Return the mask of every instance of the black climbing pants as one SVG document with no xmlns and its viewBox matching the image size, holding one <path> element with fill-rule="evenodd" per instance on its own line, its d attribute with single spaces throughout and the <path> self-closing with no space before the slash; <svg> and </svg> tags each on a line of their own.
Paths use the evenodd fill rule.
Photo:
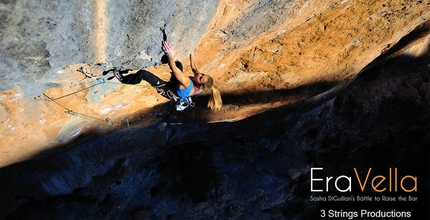
<svg viewBox="0 0 430 220">
<path fill-rule="evenodd" d="M 121 82 L 127 84 L 139 84 L 142 80 L 146 81 L 154 87 L 158 88 L 163 84 L 167 86 L 171 89 L 174 90 L 176 85 L 177 85 L 178 81 L 174 75 L 172 74 L 171 78 L 168 83 L 164 81 L 155 75 L 150 72 L 146 70 L 139 70 L 137 73 L 124 76 Z M 178 61 L 174 62 L 178 68 L 182 71 L 183 71 L 183 67 L 181 63 Z"/>
<path fill-rule="evenodd" d="M 158 86 L 162 84 L 167 84 L 163 80 L 158 77 L 150 72 L 146 70 L 139 70 L 137 73 L 133 74 L 129 74 L 123 77 L 122 81 L 120 82 L 127 84 L 138 84 L 143 80 L 147 81 L 149 83 L 153 86 Z"/>
</svg>

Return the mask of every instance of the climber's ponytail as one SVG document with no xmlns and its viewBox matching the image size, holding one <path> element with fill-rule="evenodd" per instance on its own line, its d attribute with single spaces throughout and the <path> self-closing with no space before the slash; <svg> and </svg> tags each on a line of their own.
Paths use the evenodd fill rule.
<svg viewBox="0 0 430 220">
<path fill-rule="evenodd" d="M 209 91 L 210 89 L 211 94 L 207 107 L 212 108 L 210 109 L 214 111 L 218 111 L 221 109 L 222 103 L 221 95 L 218 89 L 214 88 L 214 80 L 209 75 L 205 75 L 208 76 L 208 81 L 204 84 L 201 85 L 201 89 L 205 90 L 203 91 Z"/>
<path fill-rule="evenodd" d="M 222 105 L 222 100 L 221 95 L 218 89 L 217 89 L 213 87 L 211 89 L 211 95 L 207 106 L 212 110 L 215 111 L 219 111 L 221 109 Z"/>
</svg>

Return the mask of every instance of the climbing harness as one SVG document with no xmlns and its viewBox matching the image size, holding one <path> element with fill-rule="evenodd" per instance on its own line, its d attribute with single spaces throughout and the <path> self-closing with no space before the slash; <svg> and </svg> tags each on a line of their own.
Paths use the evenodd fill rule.
<svg viewBox="0 0 430 220">
<path fill-rule="evenodd" d="M 182 111 L 189 107 L 194 107 L 195 105 L 195 103 L 193 102 L 191 97 L 183 97 L 185 98 L 180 98 L 180 99 L 176 101 L 176 106 L 175 104 L 176 110 L 177 111 Z"/>
<path fill-rule="evenodd" d="M 161 94 L 167 98 L 168 98 L 174 101 L 175 103 L 176 112 L 177 111 L 182 111 L 189 107 L 194 107 L 195 105 L 195 104 L 192 100 L 191 96 L 182 98 L 175 95 L 171 90 L 166 90 L 168 91 L 162 91 Z"/>
</svg>

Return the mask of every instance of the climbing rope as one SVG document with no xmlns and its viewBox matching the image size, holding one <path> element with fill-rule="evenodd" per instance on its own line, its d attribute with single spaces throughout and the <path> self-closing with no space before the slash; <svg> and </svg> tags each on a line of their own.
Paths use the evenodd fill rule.
<svg viewBox="0 0 430 220">
<path fill-rule="evenodd" d="M 65 109 L 64 113 L 82 117 L 87 118 L 88 118 L 100 121 L 107 122 L 111 125 L 114 125 L 113 121 L 108 118 L 104 119 L 97 118 L 92 116 L 77 112 L 65 106 L 58 102 L 57 101 L 57 100 L 68 97 L 75 94 L 85 90 L 89 90 L 89 89 L 98 85 L 109 83 L 107 84 L 118 84 L 136 86 L 147 88 L 156 87 L 154 88 L 160 87 L 165 85 L 166 84 L 157 85 L 157 86 L 133 84 L 125 84 L 118 82 L 107 82 L 105 79 L 101 78 L 97 78 L 83 70 L 83 66 L 76 70 L 82 73 L 88 78 L 96 79 L 97 83 L 92 85 L 64 95 L 55 98 L 49 96 L 44 93 L 43 92 L 43 96 L 47 98 L 34 97 L 34 99 L 45 100 L 54 102 L 56 104 L 64 109 Z M 126 116 L 127 124 L 130 127 L 128 119 Z"/>
<path fill-rule="evenodd" d="M 53 101 L 67 97 L 75 94 L 80 92 L 91 88 L 101 84 L 102 83 L 99 83 L 92 85 L 88 87 L 86 87 L 84 88 L 71 93 L 61 96 L 51 100 L 52 101 Z M 47 96 L 44 94 L 43 94 L 43 95 Z"/>
<path fill-rule="evenodd" d="M 113 123 L 109 118 L 103 119 L 105 120 L 91 116 L 81 113 L 75 111 L 66 107 L 55 100 L 66 97 L 67 96 L 60 97 L 55 99 L 49 96 L 44 93 L 42 94 L 51 101 L 55 103 L 61 107 L 65 109 L 64 113 L 69 114 L 76 116 L 79 116 L 96 120 L 107 122 L 109 122 L 110 125 L 113 125 Z"/>
</svg>

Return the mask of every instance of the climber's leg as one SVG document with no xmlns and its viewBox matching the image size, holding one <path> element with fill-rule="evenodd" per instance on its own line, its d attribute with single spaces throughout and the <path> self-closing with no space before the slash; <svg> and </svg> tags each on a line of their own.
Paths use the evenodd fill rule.
<svg viewBox="0 0 430 220">
<path fill-rule="evenodd" d="M 156 88 L 157 88 L 166 84 L 166 82 L 165 82 L 161 79 L 150 72 L 145 70 L 140 70 L 135 74 L 137 75 L 143 80 L 147 81 L 152 86 Z"/>
<path fill-rule="evenodd" d="M 142 80 L 142 78 L 137 74 L 129 74 L 125 76 L 123 76 L 121 71 L 115 70 L 114 71 L 114 76 L 121 82 L 127 84 L 139 84 Z"/>
</svg>

